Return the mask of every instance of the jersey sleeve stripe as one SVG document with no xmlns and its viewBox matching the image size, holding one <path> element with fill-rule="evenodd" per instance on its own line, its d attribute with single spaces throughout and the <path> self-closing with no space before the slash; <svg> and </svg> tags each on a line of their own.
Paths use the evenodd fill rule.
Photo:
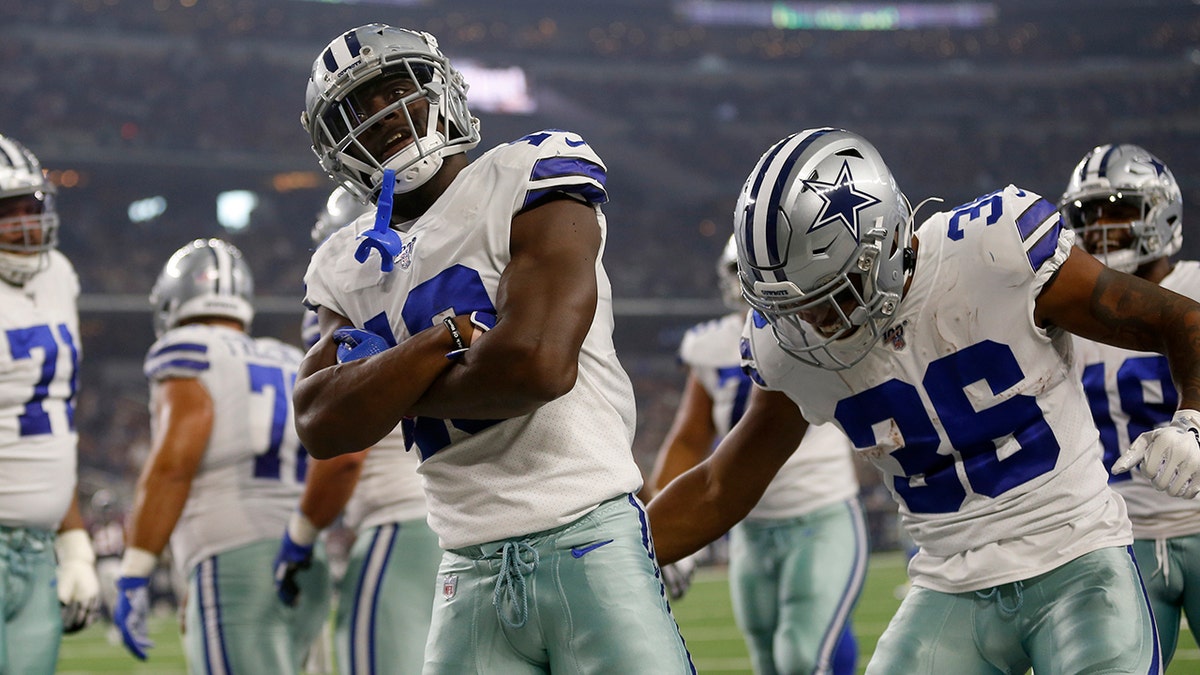
<svg viewBox="0 0 1200 675">
<path fill-rule="evenodd" d="M 541 159 L 535 163 L 532 169 L 529 184 L 530 188 L 523 203 L 525 208 L 551 192 L 560 192 L 577 196 L 592 204 L 601 204 L 607 201 L 607 194 L 605 189 L 606 171 L 604 167 L 596 163 L 579 157 L 561 156 Z"/>
<path fill-rule="evenodd" d="M 1024 249 L 1032 269 L 1036 271 L 1049 259 L 1054 256 L 1063 225 L 1061 214 L 1046 200 L 1040 199 L 1018 218 L 1018 227 L 1024 241 Z"/>
<path fill-rule="evenodd" d="M 210 368 L 209 362 L 181 358 L 155 363 L 147 363 L 145 375 L 150 379 L 162 379 L 168 377 L 176 377 L 193 378 Z"/>
<path fill-rule="evenodd" d="M 208 347 L 202 343 L 188 343 L 180 342 L 178 343 L 171 343 L 151 352 L 148 357 L 149 360 L 155 359 L 163 355 L 176 352 L 182 352 L 186 351 L 195 352 L 206 355 Z"/>
</svg>

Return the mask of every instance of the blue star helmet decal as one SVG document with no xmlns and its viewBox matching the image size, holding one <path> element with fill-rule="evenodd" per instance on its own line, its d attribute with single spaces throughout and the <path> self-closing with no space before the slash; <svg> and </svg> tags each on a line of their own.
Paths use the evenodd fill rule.
<svg viewBox="0 0 1200 675">
<path fill-rule="evenodd" d="M 1166 168 L 1165 164 L 1160 161 L 1154 156 L 1150 156 L 1146 161 L 1152 166 L 1154 167 L 1157 176 L 1162 176 Z"/>
<path fill-rule="evenodd" d="M 806 189 L 812 189 L 825 203 L 823 208 L 807 231 L 810 233 L 833 223 L 841 222 L 857 243 L 860 239 L 858 218 L 860 211 L 882 201 L 871 194 L 856 190 L 848 161 L 844 160 L 837 178 L 834 182 L 825 182 L 817 180 L 803 180 Z"/>
</svg>

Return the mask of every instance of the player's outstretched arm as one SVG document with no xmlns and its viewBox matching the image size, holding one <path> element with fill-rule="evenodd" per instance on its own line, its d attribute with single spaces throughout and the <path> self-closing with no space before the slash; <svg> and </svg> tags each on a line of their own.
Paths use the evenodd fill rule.
<svg viewBox="0 0 1200 675">
<path fill-rule="evenodd" d="M 448 370 L 421 398 L 414 409 L 417 414 L 437 418 L 504 419 L 526 414 L 570 391 L 575 386 L 580 350 L 595 316 L 598 294 L 596 267 L 601 245 L 601 232 L 595 207 L 564 197 L 544 202 L 513 217 L 510 244 L 511 259 L 502 274 L 495 301 L 497 321 L 493 329 L 483 335 L 461 362 Z"/>
<path fill-rule="evenodd" d="M 1200 493 L 1200 304 L 1136 276 L 1121 273 L 1105 266 L 1084 251 L 1075 248 L 1039 298 L 1035 314 L 1040 324 L 1053 324 L 1090 339 L 1134 350 L 1159 352 L 1167 357 L 1173 380 L 1180 395 L 1179 408 L 1170 423 L 1142 434 L 1127 447 L 1111 469 L 1115 475 L 1136 468 L 1158 489 L 1171 495 L 1190 499 Z"/>
<path fill-rule="evenodd" d="M 394 347 L 373 349 L 374 355 L 362 358 L 358 349 L 370 347 L 375 340 L 382 342 L 381 338 L 359 330 L 357 347 L 334 339 L 339 330 L 350 327 L 350 321 L 323 306 L 318 311 L 322 337 L 306 355 L 300 367 L 293 397 L 297 432 L 304 446 L 314 458 L 323 459 L 361 451 L 372 446 L 393 430 L 403 417 L 411 414 L 412 405 L 437 377 L 457 360 L 446 356 L 458 347 L 450 330 L 440 323 L 424 330 Z M 459 337 L 468 347 L 475 327 L 469 315 L 454 318 Z"/>
<path fill-rule="evenodd" d="M 718 432 L 712 420 L 713 400 L 693 372 L 688 378 L 671 427 L 660 446 L 650 478 L 643 490 L 642 497 L 647 501 L 664 488 L 672 480 L 694 467 L 705 459 Z"/>
<path fill-rule="evenodd" d="M 1168 358 L 1173 379 L 1180 395 L 1180 407 L 1200 411 L 1200 305 L 1194 301 L 1136 276 L 1119 272 L 1105 266 L 1085 251 L 1075 248 L 1038 297 L 1035 307 L 1035 317 L 1040 326 L 1055 325 L 1082 337 L 1128 349 L 1162 353 Z"/>
<path fill-rule="evenodd" d="M 213 426 L 215 406 L 207 390 L 197 379 L 172 377 L 152 386 L 152 400 L 155 430 L 151 452 L 140 475 L 126 539 L 127 546 L 122 559 L 114 621 L 128 650 L 139 659 L 145 660 L 151 643 L 146 622 L 149 611 L 149 579 L 185 506 L 193 479 L 203 457 Z"/>
<path fill-rule="evenodd" d="M 786 394 L 754 388 L 746 412 L 709 458 L 669 483 L 665 489 L 650 501 L 647 509 L 657 557 L 661 564 L 669 564 L 699 549 L 720 536 L 749 513 L 778 471 L 799 445 L 809 424 Z"/>
<path fill-rule="evenodd" d="M 367 451 L 337 456 L 326 460 L 315 460 L 309 463 L 304 493 L 283 534 L 279 550 L 273 564 L 273 574 L 278 597 L 286 605 L 295 606 L 300 592 L 300 586 L 296 576 L 310 567 L 316 540 L 322 530 L 330 526 L 348 503 L 360 478 Z"/>
</svg>

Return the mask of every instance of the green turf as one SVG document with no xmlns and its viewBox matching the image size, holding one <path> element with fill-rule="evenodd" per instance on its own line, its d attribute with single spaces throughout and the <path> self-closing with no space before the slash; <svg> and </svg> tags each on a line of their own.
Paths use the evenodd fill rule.
<svg viewBox="0 0 1200 675">
<path fill-rule="evenodd" d="M 751 675 L 751 670 L 745 646 L 732 618 L 724 569 L 701 569 L 687 596 L 673 605 L 675 613 L 699 672 L 704 674 Z M 107 643 L 107 626 L 94 626 L 79 634 L 64 638 L 58 675 L 125 673 L 164 675 L 182 675 L 186 673 L 177 623 L 171 615 L 153 619 L 151 623 L 152 637 L 156 644 L 147 663 L 138 662 L 120 646 Z M 854 616 L 854 625 L 860 648 L 860 673 L 870 655 L 876 642 L 899 603 L 895 590 L 905 582 L 904 557 L 897 552 L 872 555 L 865 588 Z M 1200 652 L 1190 634 L 1185 630 L 1167 675 L 1186 675 L 1200 672 Z"/>
</svg>

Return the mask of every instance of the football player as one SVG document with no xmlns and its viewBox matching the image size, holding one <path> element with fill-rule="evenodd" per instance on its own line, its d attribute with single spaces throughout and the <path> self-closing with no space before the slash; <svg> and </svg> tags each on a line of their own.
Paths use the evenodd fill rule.
<svg viewBox="0 0 1200 675">
<path fill-rule="evenodd" d="M 437 571 L 441 556 L 437 538 L 426 522 L 427 508 L 417 469 L 417 453 L 406 452 L 399 427 L 369 450 L 311 462 L 303 497 L 288 526 L 276 560 L 276 582 L 282 602 L 295 604 L 296 585 L 290 579 L 309 562 L 318 533 L 331 525 L 344 510 L 343 523 L 357 532 L 345 572 L 338 585 L 335 636 L 338 670 L 345 675 L 374 674 L 416 675 L 421 672 L 437 583 Z M 311 234 L 316 248 L 335 231 L 347 225 L 357 228 L 370 227 L 374 209 L 355 200 L 344 188 L 334 188 Z M 310 348 L 319 338 L 315 312 L 307 311 L 305 319 L 305 343 Z"/>
<path fill-rule="evenodd" d="M 858 484 L 848 439 L 831 423 L 811 426 L 800 447 L 784 465 L 746 518 L 730 530 L 729 578 L 735 618 L 744 635 L 755 674 L 796 673 L 855 674 L 858 649 L 849 619 L 864 582 L 868 552 L 865 520 L 857 498 Z M 660 449 L 650 483 L 658 490 L 708 456 L 716 440 L 725 435 L 744 411 L 752 382 L 741 366 L 739 343 L 748 308 L 741 296 L 735 243 L 731 237 L 718 261 L 717 272 L 723 299 L 732 313 L 689 329 L 680 345 L 679 356 L 689 373 L 673 424 Z"/>
<path fill-rule="evenodd" d="M 1200 263 L 1170 260 L 1182 244 L 1182 195 L 1177 182 L 1165 164 L 1143 148 L 1128 144 L 1101 145 L 1085 155 L 1073 171 L 1060 204 L 1067 222 L 1076 232 L 1076 243 L 1111 268 L 1134 275 L 1191 298 L 1200 300 Z M 1132 472 L 1113 475 L 1109 483 L 1125 499 L 1133 529 L 1135 558 L 1149 593 L 1165 664 L 1170 663 L 1177 645 L 1182 611 L 1186 615 L 1194 637 L 1200 638 L 1200 597 L 1193 595 L 1200 587 L 1200 502 L 1176 498 L 1157 490 L 1143 474 Z M 1105 466 L 1110 468 L 1139 436 L 1148 430 L 1170 426 L 1180 401 L 1167 360 L 1160 354 L 1129 350 L 1080 338 L 1075 343 L 1076 358 L 1103 448 Z"/>
<path fill-rule="evenodd" d="M 0 426 L 0 561 L 0 583 L 5 590 L 0 596 L 0 673 L 54 673 L 62 634 L 82 630 L 94 618 L 99 602 L 99 586 L 94 567 L 95 555 L 80 512 L 76 494 L 78 437 L 74 422 L 74 406 L 81 351 L 77 301 L 81 287 L 70 260 L 57 249 L 59 218 L 54 201 L 56 187 L 47 179 L 37 158 L 18 141 L 0 134 L 0 328 L 0 388 L 3 392 L 3 422 Z"/>
<path fill-rule="evenodd" d="M 251 272 L 239 249 L 222 240 L 199 238 L 176 251 L 165 264 L 150 295 L 157 339 L 146 356 L 144 371 L 150 383 L 152 448 L 141 473 L 129 521 L 114 618 L 128 651 L 144 661 L 151 646 L 146 623 L 150 610 L 150 578 L 169 540 L 178 575 L 187 580 L 184 640 L 185 657 L 198 672 L 299 674 L 303 654 L 324 623 L 329 603 L 328 571 L 321 551 L 292 579 L 303 591 L 295 608 L 286 607 L 277 600 L 271 568 L 280 536 L 303 491 L 308 456 L 294 432 L 291 393 L 302 354 L 298 348 L 270 338 L 253 338 L 248 332 L 253 317 Z"/>
<path fill-rule="evenodd" d="M 602 672 L 686 673 L 695 671 L 669 609 L 641 504 L 635 496 L 643 480 L 631 452 L 634 418 L 632 385 L 613 352 L 611 289 L 601 261 L 606 225 L 599 206 L 606 200 L 604 164 L 581 136 L 562 130 L 543 130 L 498 146 L 472 161 L 464 154 L 480 141 L 478 122 L 466 108 L 465 83 L 428 34 L 373 23 L 350 30 L 332 41 L 314 62 L 303 119 L 322 167 L 345 189 L 376 204 L 375 226 L 366 230 L 340 229 L 315 251 L 306 274 L 306 304 L 318 310 L 322 338 L 305 358 L 295 395 L 299 433 L 310 453 L 321 459 L 374 446 L 401 423 L 406 441 L 419 458 L 431 525 L 444 549 L 424 666 L 425 673 Z"/>
<path fill-rule="evenodd" d="M 1164 352 L 1180 388 L 1181 417 L 1133 446 L 1112 468 L 1118 473 L 1136 465 L 1169 494 L 1190 497 L 1200 491 L 1200 443 L 1190 417 L 1200 405 L 1200 347 L 1191 338 L 1200 327 L 1200 305 L 1145 280 L 1109 269 L 1080 248 L 1052 202 L 1012 185 L 934 216 L 915 229 L 908 204 L 876 149 L 859 135 L 830 127 L 796 132 L 765 152 L 745 183 L 734 217 L 742 289 L 754 309 L 745 328 L 743 354 L 759 383 L 742 418 L 709 459 L 674 481 L 651 502 L 650 515 L 662 559 L 668 562 L 701 546 L 745 516 L 812 423 L 835 422 L 883 475 L 899 506 L 903 525 L 919 549 L 908 566 L 913 585 L 878 643 L 866 673 L 1070 672 L 1159 673 L 1161 658 L 1150 610 L 1132 554 L 1132 533 L 1123 500 L 1108 485 L 1100 441 L 1072 360 L 1071 333 L 1133 349 Z"/>
</svg>

